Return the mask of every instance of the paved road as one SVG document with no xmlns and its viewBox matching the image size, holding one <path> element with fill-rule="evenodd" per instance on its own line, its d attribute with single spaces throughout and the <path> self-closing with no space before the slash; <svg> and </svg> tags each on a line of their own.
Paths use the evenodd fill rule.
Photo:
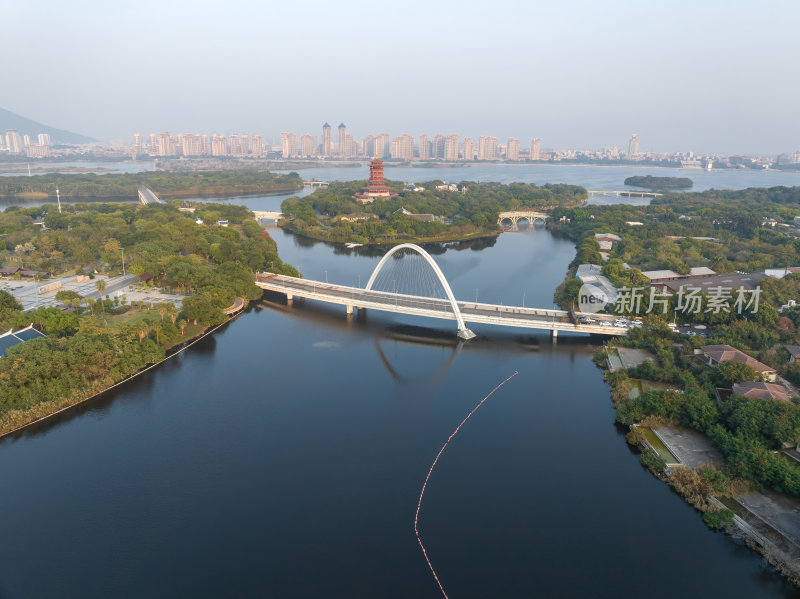
<svg viewBox="0 0 800 599">
<path fill-rule="evenodd" d="M 445 299 L 411 296 L 337 285 L 283 276 L 267 276 L 257 278 L 256 283 L 264 289 L 341 304 L 430 317 L 455 319 L 450 302 Z M 458 301 L 458 305 L 464 321 L 500 325 L 612 335 L 626 335 L 627 329 L 572 324 L 567 311 L 507 306 Z"/>
</svg>

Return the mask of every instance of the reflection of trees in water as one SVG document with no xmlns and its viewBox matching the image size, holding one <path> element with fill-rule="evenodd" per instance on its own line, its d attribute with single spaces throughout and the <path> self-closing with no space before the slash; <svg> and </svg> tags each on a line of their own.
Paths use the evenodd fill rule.
<svg viewBox="0 0 800 599">
<path fill-rule="evenodd" d="M 365 245 L 352 248 L 348 248 L 343 244 L 309 238 L 293 232 L 285 231 L 293 237 L 295 245 L 302 248 L 312 248 L 319 244 L 330 247 L 334 255 L 339 256 L 343 255 L 348 256 L 353 255 L 371 258 L 380 258 L 393 246 L 402 243 L 402 239 L 390 244 L 382 245 Z M 487 237 L 462 241 L 438 243 L 417 243 L 432 255 L 443 255 L 449 250 L 460 251 L 467 250 L 478 251 L 492 247 L 496 244 L 498 236 L 492 235 Z"/>
</svg>

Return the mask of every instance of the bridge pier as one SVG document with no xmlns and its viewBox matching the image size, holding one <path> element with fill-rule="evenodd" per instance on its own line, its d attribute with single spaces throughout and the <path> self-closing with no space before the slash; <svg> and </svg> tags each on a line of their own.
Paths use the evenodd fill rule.
<svg viewBox="0 0 800 599">
<path fill-rule="evenodd" d="M 557 329 L 552 329 L 551 332 L 551 338 L 553 343 L 557 343 L 558 331 Z"/>
<path fill-rule="evenodd" d="M 292 305 L 293 303 L 293 295 L 288 293 L 286 295 L 287 305 Z"/>
<path fill-rule="evenodd" d="M 346 313 L 348 316 L 352 316 L 353 314 L 353 308 L 354 308 L 352 304 L 346 304 Z"/>
</svg>

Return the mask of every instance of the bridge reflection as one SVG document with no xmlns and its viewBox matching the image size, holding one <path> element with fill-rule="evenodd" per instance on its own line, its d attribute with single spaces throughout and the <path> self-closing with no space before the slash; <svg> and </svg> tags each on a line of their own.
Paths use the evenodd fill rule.
<svg viewBox="0 0 800 599">
<path fill-rule="evenodd" d="M 544 354 L 557 354 L 569 356 L 569 360 L 590 357 L 602 342 L 600 338 L 584 337 L 561 337 L 556 345 L 552 344 L 547 333 L 522 334 L 487 327 L 478 329 L 479 335 L 467 343 L 452 335 L 451 329 L 413 325 L 397 324 L 393 319 L 384 317 L 380 312 L 361 312 L 349 318 L 330 305 L 314 302 L 297 302 L 288 306 L 280 293 L 266 292 L 261 300 L 253 306 L 256 311 L 266 310 L 309 321 L 310 328 L 320 327 L 337 333 L 336 337 L 340 342 L 352 335 L 370 338 L 380 361 L 391 378 L 400 385 L 417 384 L 423 382 L 433 382 L 444 378 L 463 351 L 483 353 L 487 358 L 533 352 Z M 403 373 L 388 350 L 389 343 L 399 347 L 418 347 L 445 350 L 450 350 L 443 364 L 423 374 L 413 374 Z"/>
</svg>

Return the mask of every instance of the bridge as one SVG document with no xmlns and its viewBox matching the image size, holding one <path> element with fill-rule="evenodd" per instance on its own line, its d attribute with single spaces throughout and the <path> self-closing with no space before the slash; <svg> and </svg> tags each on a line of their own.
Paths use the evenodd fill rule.
<svg viewBox="0 0 800 599">
<path fill-rule="evenodd" d="M 282 213 L 277 211 L 252 211 L 253 214 L 256 221 L 269 220 L 273 220 L 277 222 L 282 217 Z"/>
<path fill-rule="evenodd" d="M 142 204 L 147 205 L 152 203 L 157 204 L 163 204 L 164 202 L 156 196 L 154 192 L 145 186 L 139 184 L 138 189 L 138 195 L 139 199 Z"/>
<path fill-rule="evenodd" d="M 619 190 L 586 190 L 589 195 L 615 196 L 630 197 L 636 196 L 639 197 L 660 197 L 664 194 L 650 191 Z"/>
<path fill-rule="evenodd" d="M 457 336 L 466 341 L 476 336 L 465 323 L 478 323 L 501 326 L 549 330 L 555 339 L 560 331 L 607 335 L 626 335 L 627 329 L 595 324 L 580 324 L 574 321 L 575 315 L 567 311 L 462 301 L 456 300 L 446 279 L 433 258 L 422 248 L 413 244 L 401 244 L 389 250 L 377 265 L 365 287 L 354 287 L 267 273 L 258 274 L 254 282 L 263 289 L 284 294 L 290 304 L 295 297 L 343 305 L 348 315 L 352 315 L 355 307 L 360 310 L 368 309 L 457 321 Z M 376 280 L 389 259 L 405 249 L 422 257 L 436 277 L 444 290 L 445 298 L 430 297 L 377 290 L 373 288 Z M 613 316 L 595 316 L 600 319 L 613 320 Z"/>
<path fill-rule="evenodd" d="M 514 211 L 499 212 L 497 225 L 502 225 L 504 221 L 509 221 L 511 225 L 516 226 L 520 220 L 526 220 L 531 224 L 533 224 L 535 220 L 545 220 L 550 216 L 546 213 L 532 210 L 520 210 Z"/>
<path fill-rule="evenodd" d="M 327 187 L 329 184 L 329 182 L 325 181 L 309 180 L 311 181 L 304 181 L 304 186 L 311 187 Z"/>
</svg>

